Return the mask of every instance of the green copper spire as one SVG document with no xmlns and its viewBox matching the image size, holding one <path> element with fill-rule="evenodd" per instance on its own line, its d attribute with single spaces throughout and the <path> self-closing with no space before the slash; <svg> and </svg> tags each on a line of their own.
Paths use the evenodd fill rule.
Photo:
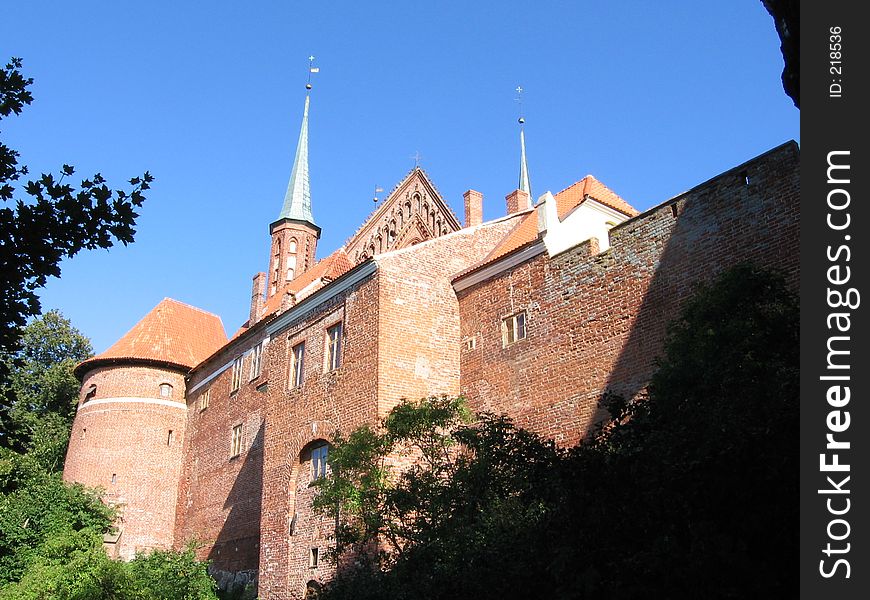
<svg viewBox="0 0 870 600">
<path fill-rule="evenodd" d="M 526 158 L 524 135 L 524 133 L 522 126 L 520 132 L 521 156 L 521 160 L 519 180 L 518 189 L 524 191 L 531 197 L 530 183 Z M 520 124 L 524 123 L 524 119 L 520 117 Z"/>
<path fill-rule="evenodd" d="M 286 218 L 314 223 L 311 211 L 311 202 L 308 157 L 308 119 L 310 99 L 310 94 L 306 94 L 302 124 L 291 174 L 282 209 L 277 220 Z"/>
<path fill-rule="evenodd" d="M 523 88 L 519 85 L 516 89 L 517 95 L 516 101 L 520 104 L 520 115 L 518 119 L 520 127 L 521 162 L 518 189 L 527 193 L 531 199 L 530 181 L 526 159 L 524 132 L 524 125 L 525 121 L 522 108 L 522 98 Z"/>
</svg>

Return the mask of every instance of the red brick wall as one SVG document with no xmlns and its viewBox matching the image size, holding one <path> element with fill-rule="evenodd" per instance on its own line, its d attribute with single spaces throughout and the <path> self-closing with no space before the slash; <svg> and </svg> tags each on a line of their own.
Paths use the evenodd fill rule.
<svg viewBox="0 0 870 600">
<path fill-rule="evenodd" d="M 191 374 L 187 406 L 187 440 L 178 496 L 178 516 L 176 520 L 176 547 L 182 547 L 190 541 L 199 542 L 198 557 L 211 559 L 213 570 L 233 572 L 254 571 L 258 568 L 259 554 L 265 400 L 269 382 L 269 368 L 265 349 L 262 359 L 262 370 L 258 377 L 251 379 L 251 353 L 244 357 L 242 365 L 242 383 L 238 391 L 231 391 L 232 361 L 263 341 L 263 333 L 255 333 L 231 344 Z M 242 425 L 241 453 L 231 457 L 233 427 Z M 201 399 L 207 390 L 209 397 L 208 407 L 202 410 Z"/>
<path fill-rule="evenodd" d="M 279 599 L 301 597 L 309 579 L 323 581 L 331 576 L 331 566 L 323 561 L 317 569 L 309 568 L 310 548 L 317 547 L 325 551 L 333 525 L 313 513 L 310 504 L 314 491 L 308 487 L 310 468 L 308 452 L 313 441 L 330 440 L 337 429 L 347 432 L 361 424 L 374 422 L 376 415 L 376 378 L 378 360 L 377 331 L 378 278 L 373 276 L 318 306 L 299 320 L 273 335 L 268 354 L 271 377 L 267 398 L 263 480 L 262 541 L 260 557 L 259 592 L 261 598 Z M 339 322 L 343 323 L 341 364 L 337 370 L 324 372 L 327 328 Z M 305 344 L 304 380 L 300 387 L 291 388 L 289 384 L 290 349 L 304 340 Z M 295 515 L 295 526 L 291 534 L 290 527 Z"/>
<path fill-rule="evenodd" d="M 106 502 L 120 506 L 119 527 L 121 534 L 111 554 L 130 559 L 137 553 L 154 548 L 172 548 L 178 479 L 185 435 L 184 386 L 183 374 L 176 370 L 146 366 L 109 366 L 94 369 L 84 374 L 83 391 L 96 384 L 96 393 L 85 402 L 83 393 L 73 425 L 64 471 L 64 480 L 106 489 Z M 173 386 L 170 398 L 161 398 L 160 387 L 161 383 L 168 383 Z"/>
<path fill-rule="evenodd" d="M 500 240 L 516 225 L 517 218 L 510 218 L 476 228 L 464 229 L 448 236 L 380 257 L 378 263 L 381 291 L 379 303 L 378 417 L 383 417 L 403 398 L 418 399 L 430 395 L 459 394 L 459 359 L 460 337 L 459 306 L 450 281 L 452 276 L 483 260 Z"/>
<path fill-rule="evenodd" d="M 461 389 L 475 408 L 513 415 L 518 425 L 541 433 L 565 445 L 576 444 L 594 423 L 600 396 L 607 388 L 631 397 L 640 392 L 653 373 L 655 357 L 661 354 L 667 324 L 674 318 L 696 282 L 707 280 L 728 267 L 744 260 L 784 270 L 796 290 L 798 279 L 799 198 L 798 151 L 793 142 L 773 150 L 611 230 L 611 250 L 590 257 L 589 242 L 552 258 L 542 255 L 458 293 L 463 338 L 477 336 L 477 348 L 462 351 Z M 523 309 L 527 314 L 528 338 L 503 348 L 501 319 Z"/>
</svg>

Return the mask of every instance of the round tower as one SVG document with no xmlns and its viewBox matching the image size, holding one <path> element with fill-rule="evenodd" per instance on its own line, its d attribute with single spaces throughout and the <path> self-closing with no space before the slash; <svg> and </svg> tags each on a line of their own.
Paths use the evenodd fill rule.
<svg viewBox="0 0 870 600">
<path fill-rule="evenodd" d="M 80 363 L 74 370 L 83 383 L 71 434 L 64 470 L 64 480 L 105 489 L 105 501 L 118 507 L 117 534 L 106 537 L 106 548 L 111 556 L 130 559 L 138 553 L 156 548 L 172 548 L 177 497 L 186 419 L 185 374 L 227 342 L 220 317 L 168 298 L 161 302 L 106 352 Z"/>
</svg>

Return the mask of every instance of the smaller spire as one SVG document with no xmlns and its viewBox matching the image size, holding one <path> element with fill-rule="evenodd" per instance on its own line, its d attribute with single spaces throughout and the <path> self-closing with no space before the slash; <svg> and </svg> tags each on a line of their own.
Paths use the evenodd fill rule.
<svg viewBox="0 0 870 600">
<path fill-rule="evenodd" d="M 530 181 L 528 171 L 526 157 L 524 133 L 524 126 L 525 120 L 522 112 L 522 96 L 523 88 L 519 86 L 515 89 L 518 95 L 516 99 L 520 105 L 520 116 L 518 120 L 520 127 L 521 162 L 518 189 L 527 193 L 531 197 Z"/>
</svg>

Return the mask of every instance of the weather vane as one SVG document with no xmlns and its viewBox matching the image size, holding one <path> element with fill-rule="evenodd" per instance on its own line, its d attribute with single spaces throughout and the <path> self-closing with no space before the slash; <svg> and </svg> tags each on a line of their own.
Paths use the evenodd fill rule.
<svg viewBox="0 0 870 600">
<path fill-rule="evenodd" d="M 314 67 L 313 64 L 315 57 L 312 55 L 308 57 L 309 61 L 309 66 L 308 77 L 306 85 L 307 90 L 312 90 L 311 77 L 311 73 L 319 73 L 319 67 Z"/>
<path fill-rule="evenodd" d="M 377 195 L 378 193 L 383 192 L 383 188 L 380 187 L 376 185 L 375 187 L 373 201 L 375 203 L 377 203 L 379 199 Z"/>
<path fill-rule="evenodd" d="M 520 115 L 517 121 L 521 124 L 524 124 L 525 120 L 523 114 L 523 103 L 522 94 L 524 90 L 519 84 L 515 90 L 517 92 L 517 96 L 515 99 L 519 104 L 520 111 L 519 109 Z"/>
</svg>

